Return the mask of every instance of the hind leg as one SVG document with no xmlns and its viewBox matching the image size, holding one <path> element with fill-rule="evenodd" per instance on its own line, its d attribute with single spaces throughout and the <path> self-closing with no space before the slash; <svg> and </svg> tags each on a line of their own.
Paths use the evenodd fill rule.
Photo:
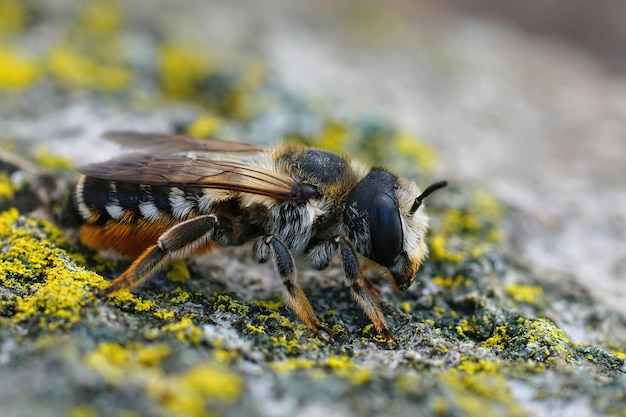
<svg viewBox="0 0 626 417">
<path fill-rule="evenodd" d="M 205 249 L 213 239 L 219 243 L 226 243 L 233 238 L 229 220 L 211 214 L 199 216 L 173 226 L 162 234 L 154 245 L 149 247 L 117 278 L 109 286 L 99 294 L 105 296 L 123 289 L 133 289 L 148 279 L 155 273 L 166 268 L 169 263 L 174 260 L 187 258 Z"/>
</svg>

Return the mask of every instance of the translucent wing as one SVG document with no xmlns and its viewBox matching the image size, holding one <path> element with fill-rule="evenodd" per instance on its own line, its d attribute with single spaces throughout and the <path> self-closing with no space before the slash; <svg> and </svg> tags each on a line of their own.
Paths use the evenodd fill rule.
<svg viewBox="0 0 626 417">
<path fill-rule="evenodd" d="M 76 168 L 80 173 L 105 180 L 158 186 L 179 187 L 191 187 L 210 188 L 250 193 L 267 196 L 280 200 L 298 200 L 302 198 L 301 190 L 291 178 L 283 176 L 275 172 L 258 167 L 237 159 L 227 160 L 195 157 L 173 154 L 152 155 L 137 152 L 123 155 L 102 163 L 96 163 Z M 229 142 L 217 141 L 225 144 Z M 212 151 L 218 156 L 217 151 Z M 223 152 L 233 152 L 229 150 Z"/>
<path fill-rule="evenodd" d="M 188 151 L 213 152 L 259 152 L 265 148 L 259 146 L 250 144 L 226 141 L 212 138 L 202 139 L 184 135 L 149 133 L 144 133 L 129 131 L 110 131 L 104 133 L 103 137 L 125 148 L 138 150 L 150 154 L 155 154 L 174 153 Z"/>
</svg>

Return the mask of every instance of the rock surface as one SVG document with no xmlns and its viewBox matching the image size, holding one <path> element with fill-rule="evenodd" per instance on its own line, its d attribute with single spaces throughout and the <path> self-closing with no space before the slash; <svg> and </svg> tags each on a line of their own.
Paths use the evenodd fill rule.
<svg viewBox="0 0 626 417">
<path fill-rule="evenodd" d="M 626 81 L 583 51 L 547 38 L 529 36 L 503 24 L 453 17 L 427 5 L 416 9 L 399 2 L 385 9 L 373 3 L 209 2 L 147 2 L 35 2 L 31 7 L 7 0 L 0 3 L 0 145 L 0 406 L 3 416 L 248 415 L 252 416 L 449 415 L 622 415 L 625 400 L 626 304 L 626 192 Z M 71 166 L 113 156 L 118 148 L 98 138 L 109 129 L 173 131 L 266 143 L 287 138 L 353 155 L 416 177 L 421 185 L 446 176 L 452 185 L 431 201 L 430 259 L 407 292 L 397 293 L 381 282 L 385 314 L 397 341 L 381 341 L 344 286 L 341 266 L 336 262 L 323 272 L 303 270 L 301 278 L 318 316 L 341 335 L 334 345 L 316 337 L 285 307 L 272 265 L 255 265 L 248 247 L 220 250 L 171 268 L 133 294 L 125 293 L 103 302 L 92 295 L 128 265 L 128 261 L 106 259 L 80 246 L 59 220 L 64 196 L 74 178 Z"/>
</svg>

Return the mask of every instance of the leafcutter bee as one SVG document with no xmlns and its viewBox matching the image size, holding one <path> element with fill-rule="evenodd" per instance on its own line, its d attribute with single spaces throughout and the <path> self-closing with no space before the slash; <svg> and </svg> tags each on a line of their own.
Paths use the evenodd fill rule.
<svg viewBox="0 0 626 417">
<path fill-rule="evenodd" d="M 137 150 L 106 162 L 87 165 L 78 169 L 83 175 L 78 182 L 73 196 L 75 206 L 83 221 L 80 233 L 83 243 L 98 250 L 111 248 L 137 259 L 102 293 L 106 295 L 122 289 L 133 289 L 175 260 L 189 257 L 219 246 L 240 245 L 253 240 L 253 258 L 264 263 L 272 257 L 284 285 L 286 303 L 313 332 L 333 338 L 335 333 L 321 324 L 297 280 L 294 258 L 319 271 L 326 268 L 337 251 L 341 259 L 348 287 L 381 336 L 392 339 L 382 312 L 379 291 L 362 275 L 359 255 L 383 267 L 384 274 L 396 289 L 408 289 L 428 251 L 425 241 L 428 219 L 422 203 L 432 192 L 445 186 L 446 181 L 436 182 L 421 192 L 414 182 L 397 176 L 382 168 L 371 168 L 327 151 L 293 145 L 279 145 L 268 148 L 213 139 L 200 140 L 184 136 L 119 132 L 108 132 L 105 137 L 123 146 Z"/>
</svg>

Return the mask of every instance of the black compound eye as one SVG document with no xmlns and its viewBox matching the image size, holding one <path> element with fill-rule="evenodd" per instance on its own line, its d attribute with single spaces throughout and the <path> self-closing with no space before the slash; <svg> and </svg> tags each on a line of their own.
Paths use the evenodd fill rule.
<svg viewBox="0 0 626 417">
<path fill-rule="evenodd" d="M 373 198 L 370 210 L 370 234 L 372 246 L 371 259 L 383 266 L 389 266 L 393 264 L 395 259 L 402 250 L 403 240 L 403 233 L 400 215 L 398 208 L 394 200 L 386 194 L 382 193 L 378 193 Z"/>
</svg>

